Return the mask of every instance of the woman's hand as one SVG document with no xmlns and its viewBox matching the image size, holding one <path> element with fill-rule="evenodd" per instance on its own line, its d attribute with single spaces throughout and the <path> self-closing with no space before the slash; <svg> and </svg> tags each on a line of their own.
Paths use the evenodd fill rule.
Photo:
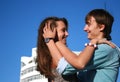
<svg viewBox="0 0 120 82">
<path fill-rule="evenodd" d="M 51 38 L 55 39 L 56 33 L 56 28 L 55 27 L 52 29 L 50 28 L 51 22 L 47 22 L 49 23 L 46 23 L 44 28 L 43 31 L 44 32 L 43 35 L 44 38 Z M 53 31 L 52 32 L 52 30 L 53 30 Z"/>
<path fill-rule="evenodd" d="M 115 48 L 115 45 L 111 42 L 105 39 L 92 39 L 90 42 L 90 43 L 95 44 L 107 44 L 111 46 L 113 48 Z"/>
<path fill-rule="evenodd" d="M 100 39 L 102 40 L 98 40 L 98 44 L 102 44 L 102 43 L 110 45 L 113 49 L 114 48 L 116 47 L 112 42 L 105 39 Z"/>
</svg>

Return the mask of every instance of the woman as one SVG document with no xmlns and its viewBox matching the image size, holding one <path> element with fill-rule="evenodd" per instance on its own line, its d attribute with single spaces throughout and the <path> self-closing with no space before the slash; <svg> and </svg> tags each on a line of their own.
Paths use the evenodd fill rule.
<svg viewBox="0 0 120 82">
<path fill-rule="evenodd" d="M 40 72 L 43 76 L 44 74 L 47 79 L 48 77 L 49 82 L 55 78 L 54 82 L 58 79 L 62 81 L 62 82 L 66 80 L 63 80 L 61 76 L 56 73 L 55 70 L 52 70 L 57 67 L 55 65 L 56 61 L 54 61 L 48 48 L 45 42 L 49 41 L 47 40 L 48 39 L 44 40 L 43 35 L 43 30 L 46 24 L 48 24 L 49 21 L 50 23 L 50 27 L 51 29 L 56 28 L 58 32 L 55 37 L 54 41 L 60 40 L 61 41 L 65 44 L 66 44 L 66 40 L 63 39 L 66 38 L 68 35 L 67 31 L 68 27 L 68 23 L 66 19 L 64 18 L 52 17 L 48 17 L 42 21 L 39 28 L 38 33 L 37 48 L 37 56 L 36 60 L 37 66 L 37 70 L 40 71 Z M 58 82 L 57 80 L 56 82 Z"/>
</svg>

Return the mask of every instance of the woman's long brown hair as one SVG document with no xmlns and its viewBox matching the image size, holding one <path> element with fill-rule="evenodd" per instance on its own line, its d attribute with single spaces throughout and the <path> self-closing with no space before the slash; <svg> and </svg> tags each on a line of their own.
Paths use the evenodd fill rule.
<svg viewBox="0 0 120 82">
<path fill-rule="evenodd" d="M 64 18 L 52 17 L 48 17 L 42 21 L 39 27 L 38 32 L 37 47 L 37 56 L 36 60 L 37 66 L 37 71 L 38 71 L 47 78 L 52 79 L 55 77 L 55 76 L 52 71 L 52 67 L 51 67 L 53 63 L 52 59 L 52 55 L 51 57 L 50 52 L 44 40 L 43 35 L 43 28 L 44 28 L 46 23 L 50 21 L 51 23 L 52 24 L 49 26 L 53 27 L 51 26 L 56 27 L 56 25 L 52 25 L 53 24 L 57 24 L 54 22 L 59 21 L 63 21 L 65 23 L 66 27 L 68 27 L 68 23 L 66 19 Z"/>
</svg>

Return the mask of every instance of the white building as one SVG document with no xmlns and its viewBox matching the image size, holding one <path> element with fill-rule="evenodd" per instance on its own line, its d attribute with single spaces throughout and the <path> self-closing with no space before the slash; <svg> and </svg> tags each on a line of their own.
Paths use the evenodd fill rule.
<svg viewBox="0 0 120 82">
<path fill-rule="evenodd" d="M 36 52 L 36 48 L 32 48 L 32 56 L 31 57 L 27 57 L 25 56 L 21 57 L 21 67 L 20 78 L 20 82 L 48 82 L 48 79 L 44 77 L 44 76 L 39 73 L 41 72 L 36 71 L 36 66 L 35 62 L 36 56 L 37 55 Z M 78 54 L 77 50 L 76 52 L 75 50 L 74 53 Z M 63 81 L 61 82 L 65 82 L 67 81 Z"/>
<path fill-rule="evenodd" d="M 48 80 L 42 75 L 37 71 L 36 70 L 35 58 L 36 56 L 36 48 L 33 48 L 32 51 L 32 56 L 31 57 L 27 57 L 25 56 L 21 57 L 21 67 L 20 78 L 20 82 L 48 82 Z"/>
</svg>

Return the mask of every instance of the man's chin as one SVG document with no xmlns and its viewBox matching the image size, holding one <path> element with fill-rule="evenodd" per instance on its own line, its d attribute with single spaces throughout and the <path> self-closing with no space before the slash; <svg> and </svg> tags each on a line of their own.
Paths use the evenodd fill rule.
<svg viewBox="0 0 120 82">
<path fill-rule="evenodd" d="M 92 40 L 90 39 L 92 38 L 88 37 L 89 40 Z"/>
</svg>

